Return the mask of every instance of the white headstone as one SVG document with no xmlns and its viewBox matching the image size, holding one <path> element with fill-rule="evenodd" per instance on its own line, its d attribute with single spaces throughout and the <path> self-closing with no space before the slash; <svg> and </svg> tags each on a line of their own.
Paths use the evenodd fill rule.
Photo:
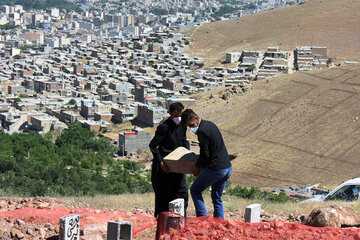
<svg viewBox="0 0 360 240">
<path fill-rule="evenodd" d="M 80 216 L 78 215 L 69 215 L 61 218 L 60 219 L 60 240 L 79 240 L 80 220 Z"/>
<path fill-rule="evenodd" d="M 169 211 L 171 211 L 179 214 L 183 216 L 185 215 L 184 204 L 184 199 L 180 198 L 174 200 L 169 203 Z"/>
<path fill-rule="evenodd" d="M 132 240 L 132 222 L 125 221 L 121 222 L 110 221 L 109 223 L 108 221 L 107 234 L 107 240 Z"/>
<path fill-rule="evenodd" d="M 259 223 L 260 222 L 260 218 L 261 206 L 260 204 L 250 204 L 252 205 L 248 205 L 245 210 L 245 222 L 255 223 Z"/>
</svg>

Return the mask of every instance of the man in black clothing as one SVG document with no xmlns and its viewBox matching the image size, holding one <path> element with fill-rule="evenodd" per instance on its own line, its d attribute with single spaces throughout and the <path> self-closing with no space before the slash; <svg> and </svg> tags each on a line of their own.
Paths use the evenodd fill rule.
<svg viewBox="0 0 360 240">
<path fill-rule="evenodd" d="M 207 214 L 204 202 L 201 193 L 210 186 L 212 187 L 211 192 L 211 196 L 214 207 L 214 217 L 219 218 L 224 218 L 224 211 L 221 197 L 227 181 L 231 177 L 232 169 L 228 153 L 219 129 L 214 123 L 199 118 L 197 114 L 190 109 L 187 109 L 183 112 L 181 121 L 182 125 L 190 126 L 190 131 L 198 136 L 198 139 L 200 147 L 200 155 L 195 165 L 192 170 L 193 174 L 197 177 L 191 187 L 190 191 L 196 210 L 196 216 L 206 216 Z"/>
<path fill-rule="evenodd" d="M 167 166 L 163 163 L 163 158 L 177 148 L 181 146 L 189 149 L 189 144 L 186 138 L 186 126 L 180 124 L 181 119 L 181 115 L 185 107 L 179 102 L 175 102 L 169 105 L 169 111 L 170 117 L 158 126 L 155 135 L 149 145 L 151 151 L 153 155 L 152 171 L 151 176 L 152 184 L 155 194 L 155 218 L 160 212 L 169 211 L 169 202 L 178 198 L 183 198 L 185 204 L 184 209 L 186 215 L 186 211 L 188 204 L 188 191 L 185 179 L 185 175 L 181 173 L 169 173 Z"/>
</svg>

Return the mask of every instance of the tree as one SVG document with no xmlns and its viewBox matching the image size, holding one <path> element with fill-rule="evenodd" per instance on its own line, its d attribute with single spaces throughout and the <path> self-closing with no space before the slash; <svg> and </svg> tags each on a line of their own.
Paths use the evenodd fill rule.
<svg viewBox="0 0 360 240">
<path fill-rule="evenodd" d="M 7 23 L 3 25 L 0 25 L 0 30 L 5 30 L 14 29 L 18 27 L 18 26 L 13 25 L 8 23 Z"/>
<path fill-rule="evenodd" d="M 246 69 L 246 70 L 250 72 L 253 72 L 256 68 L 257 67 L 253 64 Z"/>
<path fill-rule="evenodd" d="M 37 26 L 35 26 L 31 24 L 26 24 L 28 25 L 25 25 L 27 29 L 37 29 Z"/>
<path fill-rule="evenodd" d="M 117 163 L 111 156 L 116 150 L 109 139 L 96 137 L 95 133 L 83 128 L 77 123 L 69 124 L 69 129 L 62 132 L 54 144 L 49 137 L 46 138 L 36 133 L 15 133 L 11 135 L 0 132 L 0 189 L 31 196 L 72 195 L 116 194 L 128 192 L 147 192 L 151 191 L 151 186 L 148 172 L 133 162 L 122 161 Z"/>
<path fill-rule="evenodd" d="M 106 127 L 105 126 L 102 130 L 103 133 L 107 133 L 108 132 L 108 128 Z"/>
<path fill-rule="evenodd" d="M 219 10 L 215 12 L 212 16 L 215 18 L 219 18 L 224 15 L 227 14 L 233 13 L 234 11 L 238 10 L 238 9 L 226 4 L 226 5 L 221 6 Z"/>
<path fill-rule="evenodd" d="M 75 105 L 76 104 L 76 100 L 74 99 L 70 99 L 72 100 L 68 100 L 70 101 L 66 104 L 69 105 Z"/>
<path fill-rule="evenodd" d="M 152 13 L 156 15 L 166 15 L 168 14 L 168 10 L 167 9 L 155 8 L 151 8 L 150 11 L 150 13 Z"/>
<path fill-rule="evenodd" d="M 299 66 L 298 63 L 295 63 L 294 66 L 295 70 L 299 70 Z"/>
<path fill-rule="evenodd" d="M 154 42 L 160 43 L 164 42 L 163 41 L 161 37 L 156 37 L 154 40 Z"/>
</svg>

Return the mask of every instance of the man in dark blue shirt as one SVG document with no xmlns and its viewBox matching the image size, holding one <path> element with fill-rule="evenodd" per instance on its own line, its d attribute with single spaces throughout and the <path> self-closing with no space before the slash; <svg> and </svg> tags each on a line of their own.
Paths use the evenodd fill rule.
<svg viewBox="0 0 360 240">
<path fill-rule="evenodd" d="M 190 191 L 196 210 L 196 216 L 206 216 L 207 212 L 205 206 L 201 193 L 211 185 L 211 196 L 214 207 L 214 217 L 219 218 L 224 218 L 224 212 L 222 200 L 221 198 L 227 181 L 230 177 L 232 172 L 232 169 L 229 156 L 219 129 L 214 123 L 201 119 L 192 109 L 186 109 L 183 113 L 181 123 L 189 127 L 191 132 L 197 135 L 200 147 L 200 155 L 195 165 L 192 170 L 193 174 L 197 177 L 191 187 Z"/>
<path fill-rule="evenodd" d="M 179 102 L 175 102 L 169 105 L 169 111 L 170 117 L 158 126 L 155 135 L 149 145 L 151 151 L 153 155 L 152 171 L 151 176 L 152 183 L 155 194 L 155 218 L 160 212 L 169 211 L 169 202 L 178 198 L 183 198 L 185 204 L 184 209 L 186 215 L 186 211 L 188 203 L 188 191 L 185 179 L 185 175 L 181 173 L 170 173 L 167 168 L 162 159 L 178 147 L 185 147 L 189 150 L 189 144 L 186 138 L 186 126 L 180 124 L 181 119 L 181 115 L 184 110 L 184 106 Z"/>
</svg>

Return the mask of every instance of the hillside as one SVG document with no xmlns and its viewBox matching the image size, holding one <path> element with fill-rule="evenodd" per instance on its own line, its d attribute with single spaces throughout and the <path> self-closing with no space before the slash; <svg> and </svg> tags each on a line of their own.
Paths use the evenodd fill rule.
<svg viewBox="0 0 360 240">
<path fill-rule="evenodd" d="M 204 24 L 202 26 L 191 29 L 184 33 L 192 39 L 188 52 L 192 55 L 204 57 L 208 59 L 207 65 L 215 65 L 224 60 L 226 52 L 233 51 L 266 49 L 268 45 L 278 45 L 281 50 L 292 50 L 298 45 L 327 46 L 329 50 L 329 55 L 335 59 L 340 60 L 360 60 L 360 26 L 359 22 L 360 16 L 360 1 L 354 0 L 313 0 L 304 4 L 292 6 L 261 13 L 246 16 L 241 18 Z"/>
<path fill-rule="evenodd" d="M 199 100 L 193 108 L 202 118 L 214 121 L 221 129 L 227 146 L 230 153 L 239 153 L 238 158 L 232 162 L 234 168 L 231 182 L 243 185 L 274 186 L 282 186 L 286 184 L 308 184 L 321 183 L 329 187 L 355 176 L 360 175 L 359 145 L 360 123 L 360 65 L 349 66 L 310 72 L 302 72 L 262 81 L 253 82 L 252 89 L 243 94 L 234 94 L 226 101 L 222 99 L 225 89 L 199 95 Z"/>
<path fill-rule="evenodd" d="M 67 10 L 71 11 L 72 10 L 77 12 L 81 12 L 82 11 L 80 7 L 74 3 L 64 0 L 45 0 L 47 1 L 39 0 L 0 0 L 0 5 L 11 5 L 9 6 L 16 5 L 21 5 L 23 6 L 25 10 L 34 9 L 41 9 L 58 8 L 62 10 Z"/>
</svg>

